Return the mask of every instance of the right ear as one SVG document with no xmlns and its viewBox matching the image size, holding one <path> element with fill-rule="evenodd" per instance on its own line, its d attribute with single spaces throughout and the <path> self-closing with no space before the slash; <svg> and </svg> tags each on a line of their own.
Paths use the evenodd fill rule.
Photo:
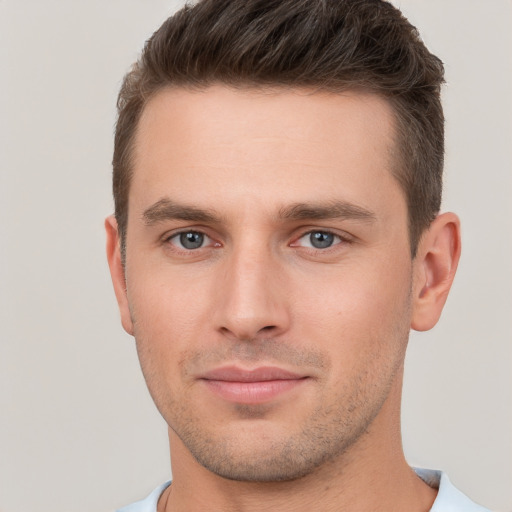
<svg viewBox="0 0 512 512">
<path fill-rule="evenodd" d="M 133 323 L 131 317 L 128 301 L 125 274 L 122 262 L 121 253 L 121 244 L 117 221 L 116 221 L 114 214 L 106 218 L 105 223 L 107 242 L 107 257 L 115 293 L 120 311 L 122 326 L 128 334 L 133 335 Z"/>
</svg>

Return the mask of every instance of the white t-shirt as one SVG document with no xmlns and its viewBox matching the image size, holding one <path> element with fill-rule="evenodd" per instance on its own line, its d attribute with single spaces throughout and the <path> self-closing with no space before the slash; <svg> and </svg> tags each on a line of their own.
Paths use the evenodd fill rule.
<svg viewBox="0 0 512 512">
<path fill-rule="evenodd" d="M 453 486 L 446 474 L 440 471 L 415 468 L 416 474 L 430 486 L 438 489 L 438 494 L 430 512 L 490 512 L 489 510 L 473 502 L 461 492 Z M 158 500 L 163 491 L 169 486 L 171 482 L 167 482 L 157 488 L 145 499 L 118 510 L 117 512 L 157 512 L 157 506 Z"/>
</svg>

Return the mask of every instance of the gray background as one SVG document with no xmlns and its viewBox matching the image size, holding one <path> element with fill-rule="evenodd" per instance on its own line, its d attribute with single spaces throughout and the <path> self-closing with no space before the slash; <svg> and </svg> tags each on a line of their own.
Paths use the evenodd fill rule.
<svg viewBox="0 0 512 512">
<path fill-rule="evenodd" d="M 82 1 L 0 0 L 0 508 L 0 512 L 75 512 L 108 511 L 141 497 L 170 475 L 165 426 L 151 402 L 139 370 L 132 339 L 122 332 L 104 256 L 103 218 L 112 211 L 110 172 L 115 99 L 121 78 L 147 39 L 178 3 L 164 0 L 92 0 Z M 497 510 L 512 511 L 512 205 L 511 145 L 512 141 L 512 4 L 510 0 L 404 0 L 396 2 L 421 32 L 428 46 L 446 62 L 448 84 L 444 92 L 447 129 L 446 193 L 443 208 L 459 212 L 463 223 L 463 258 L 442 322 L 432 332 L 413 335 L 408 356 L 403 413 L 405 450 L 412 464 L 446 470 L 454 483 L 479 502 Z"/>
</svg>

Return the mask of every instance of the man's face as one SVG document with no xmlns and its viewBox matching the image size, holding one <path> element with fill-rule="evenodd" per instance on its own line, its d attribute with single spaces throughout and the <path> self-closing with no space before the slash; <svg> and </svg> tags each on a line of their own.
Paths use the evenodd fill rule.
<svg viewBox="0 0 512 512">
<path fill-rule="evenodd" d="M 407 209 L 402 191 L 392 175 L 393 117 L 387 102 L 373 95 L 313 93 L 300 90 L 234 90 L 216 85 L 198 93 L 179 89 L 162 91 L 149 102 L 139 123 L 134 152 L 134 173 L 130 191 L 125 276 L 129 309 L 124 307 L 124 327 L 135 335 L 142 368 L 152 396 L 173 433 L 204 467 L 229 479 L 268 481 L 300 477 L 364 441 L 362 434 L 387 429 L 397 417 L 402 364 L 411 320 L 411 263 L 407 224 Z"/>
</svg>

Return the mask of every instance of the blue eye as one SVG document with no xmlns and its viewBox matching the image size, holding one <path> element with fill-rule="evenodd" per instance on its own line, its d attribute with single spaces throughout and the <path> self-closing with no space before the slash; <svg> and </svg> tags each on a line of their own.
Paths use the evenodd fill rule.
<svg viewBox="0 0 512 512">
<path fill-rule="evenodd" d="M 332 246 L 335 240 L 335 236 L 331 233 L 319 231 L 309 233 L 309 241 L 312 247 L 319 249 L 323 249 Z"/>
<path fill-rule="evenodd" d="M 170 238 L 170 242 L 175 245 L 182 249 L 191 250 L 198 249 L 202 247 L 206 241 L 209 241 L 209 237 L 202 233 L 195 231 L 189 231 L 185 232 L 179 233 Z"/>
<path fill-rule="evenodd" d="M 332 246 L 341 242 L 341 238 L 335 234 L 325 231 L 312 231 L 302 236 L 299 240 L 301 246 L 313 248 L 318 249 L 326 249 Z"/>
<path fill-rule="evenodd" d="M 311 245 L 314 247 L 320 249 L 330 247 L 334 242 L 334 235 L 330 233 L 322 232 L 314 232 L 309 234 Z"/>
</svg>

